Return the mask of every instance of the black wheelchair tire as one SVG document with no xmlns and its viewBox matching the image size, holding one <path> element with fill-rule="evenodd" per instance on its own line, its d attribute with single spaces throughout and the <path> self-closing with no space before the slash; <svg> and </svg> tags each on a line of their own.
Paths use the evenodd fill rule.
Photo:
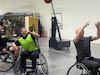
<svg viewBox="0 0 100 75">
<path fill-rule="evenodd" d="M 15 75 L 19 75 L 20 73 L 20 65 L 21 61 L 20 63 L 20 57 L 18 58 L 17 59 L 13 67 L 14 73 Z"/>
<path fill-rule="evenodd" d="M 76 67 L 76 69 L 84 70 L 86 73 L 85 75 L 90 75 L 91 73 L 90 72 L 84 64 L 80 63 L 76 63 L 74 64 L 68 69 L 67 74 L 67 75 L 71 75 L 73 74 L 70 74 L 72 69 L 75 67 Z M 73 75 L 75 75 L 75 72 L 73 72 L 74 74 Z M 82 72 L 81 75 L 84 75 Z M 80 75 L 80 74 L 79 73 L 79 75 Z"/>
<path fill-rule="evenodd" d="M 8 56 L 7 60 L 9 58 L 10 59 L 9 55 L 10 57 L 11 55 L 12 59 L 11 58 L 12 62 L 7 62 L 6 60 L 7 63 L 5 64 L 10 63 L 11 65 L 11 66 L 7 68 L 3 69 L 4 68 L 0 68 L 0 72 L 6 72 L 13 68 L 15 62 L 15 58 L 13 53 L 8 51 L 6 51 L 6 53 L 4 55 L 6 55 L 7 53 Z M 0 58 L 1 62 L 3 62 L 5 61 L 1 58 L 1 54 L 2 56 L 3 54 L 1 51 L 0 53 Z M 2 65 L 2 64 L 1 63 L 1 65 Z M 1 66 L 0 65 L 0 67 L 1 67 Z"/>
<path fill-rule="evenodd" d="M 48 75 L 48 64 L 46 59 L 44 55 L 40 53 L 39 55 L 40 61 L 41 66 L 43 71 L 45 74 L 46 75 Z"/>
</svg>

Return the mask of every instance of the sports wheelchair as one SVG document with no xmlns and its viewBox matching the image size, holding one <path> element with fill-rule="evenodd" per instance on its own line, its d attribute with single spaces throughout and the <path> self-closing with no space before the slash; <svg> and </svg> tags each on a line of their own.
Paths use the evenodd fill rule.
<svg viewBox="0 0 100 75">
<path fill-rule="evenodd" d="M 8 51 L 5 54 L 1 52 L 0 52 L 0 72 L 6 72 L 13 68 L 14 71 L 14 75 L 20 75 L 20 53 L 17 59 L 15 60 L 15 57 L 14 56 L 13 53 Z M 31 60 L 29 58 L 27 62 L 27 64 L 28 66 L 27 69 L 31 69 L 31 70 L 27 71 L 26 75 L 48 75 L 48 64 L 45 57 L 41 52 L 39 53 L 39 57 L 37 58 L 36 71 L 33 73 L 33 71 L 31 71 L 32 70 L 32 67 L 30 67 L 31 64 L 30 64 Z M 20 51 L 22 51 L 21 49 Z M 20 52 L 21 53 L 21 52 Z"/>
<path fill-rule="evenodd" d="M 76 55 L 76 62 L 68 69 L 67 74 L 68 75 L 92 75 L 90 70 L 81 62 L 78 62 L 78 57 Z M 100 72 L 99 69 L 97 75 L 100 75 Z M 84 58 L 87 59 L 88 59 L 88 57 Z"/>
</svg>

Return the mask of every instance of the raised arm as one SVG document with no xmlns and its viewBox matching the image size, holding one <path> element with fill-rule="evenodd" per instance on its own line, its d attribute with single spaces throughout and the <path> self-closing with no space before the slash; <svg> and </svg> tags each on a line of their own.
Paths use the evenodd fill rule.
<svg viewBox="0 0 100 75">
<path fill-rule="evenodd" d="M 100 38 L 100 22 L 97 22 L 95 25 L 97 29 L 97 35 L 96 36 L 92 36 L 92 40 L 96 40 Z"/>
<path fill-rule="evenodd" d="M 41 36 L 39 34 L 33 31 L 34 32 L 29 31 L 28 33 L 32 34 L 35 38 L 39 38 Z"/>
<path fill-rule="evenodd" d="M 89 25 L 89 21 L 85 23 L 81 28 L 76 30 L 76 35 L 74 39 L 73 38 L 74 43 L 78 42 L 80 39 L 84 38 L 84 29 Z"/>
</svg>

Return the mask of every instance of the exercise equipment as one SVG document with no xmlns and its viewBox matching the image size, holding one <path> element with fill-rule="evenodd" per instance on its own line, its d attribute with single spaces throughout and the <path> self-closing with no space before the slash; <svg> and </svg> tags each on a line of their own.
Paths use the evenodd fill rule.
<svg viewBox="0 0 100 75">
<path fill-rule="evenodd" d="M 59 50 L 65 47 L 69 48 L 70 46 L 70 41 L 66 40 L 62 40 L 60 33 L 59 27 L 57 21 L 56 14 L 55 16 L 55 12 L 52 1 L 51 4 L 52 8 L 54 16 L 55 17 L 52 17 L 51 21 L 52 19 L 52 25 L 51 36 L 49 42 L 49 47 L 52 48 Z M 56 30 L 58 30 L 59 38 L 60 39 L 56 39 Z"/>
</svg>

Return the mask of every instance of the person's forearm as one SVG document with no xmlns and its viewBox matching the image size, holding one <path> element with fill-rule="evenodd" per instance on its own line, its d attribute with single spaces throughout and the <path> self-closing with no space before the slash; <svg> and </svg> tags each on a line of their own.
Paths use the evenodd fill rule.
<svg viewBox="0 0 100 75">
<path fill-rule="evenodd" d="M 98 28 L 97 29 L 97 35 L 99 39 L 100 37 L 100 27 Z"/>
<path fill-rule="evenodd" d="M 36 38 L 40 37 L 40 35 L 38 33 L 32 32 L 29 31 L 30 35 L 31 34 Z"/>
<path fill-rule="evenodd" d="M 89 22 L 85 22 L 87 23 L 85 24 L 80 28 L 76 30 L 76 35 L 73 41 L 74 41 L 74 43 L 78 42 L 79 38 L 80 40 L 82 36 L 83 39 L 84 35 L 84 30 L 89 24 Z"/>
<path fill-rule="evenodd" d="M 89 24 L 89 20 L 87 23 L 86 21 L 86 25 L 85 23 L 81 29 L 84 30 Z"/>
<path fill-rule="evenodd" d="M 84 30 L 88 25 L 88 23 L 87 23 L 80 28 L 80 33 L 79 31 L 78 35 L 81 35 L 82 32 L 84 32 Z"/>
<path fill-rule="evenodd" d="M 35 32 L 28 31 L 28 33 L 33 35 L 33 37 Z"/>
</svg>

